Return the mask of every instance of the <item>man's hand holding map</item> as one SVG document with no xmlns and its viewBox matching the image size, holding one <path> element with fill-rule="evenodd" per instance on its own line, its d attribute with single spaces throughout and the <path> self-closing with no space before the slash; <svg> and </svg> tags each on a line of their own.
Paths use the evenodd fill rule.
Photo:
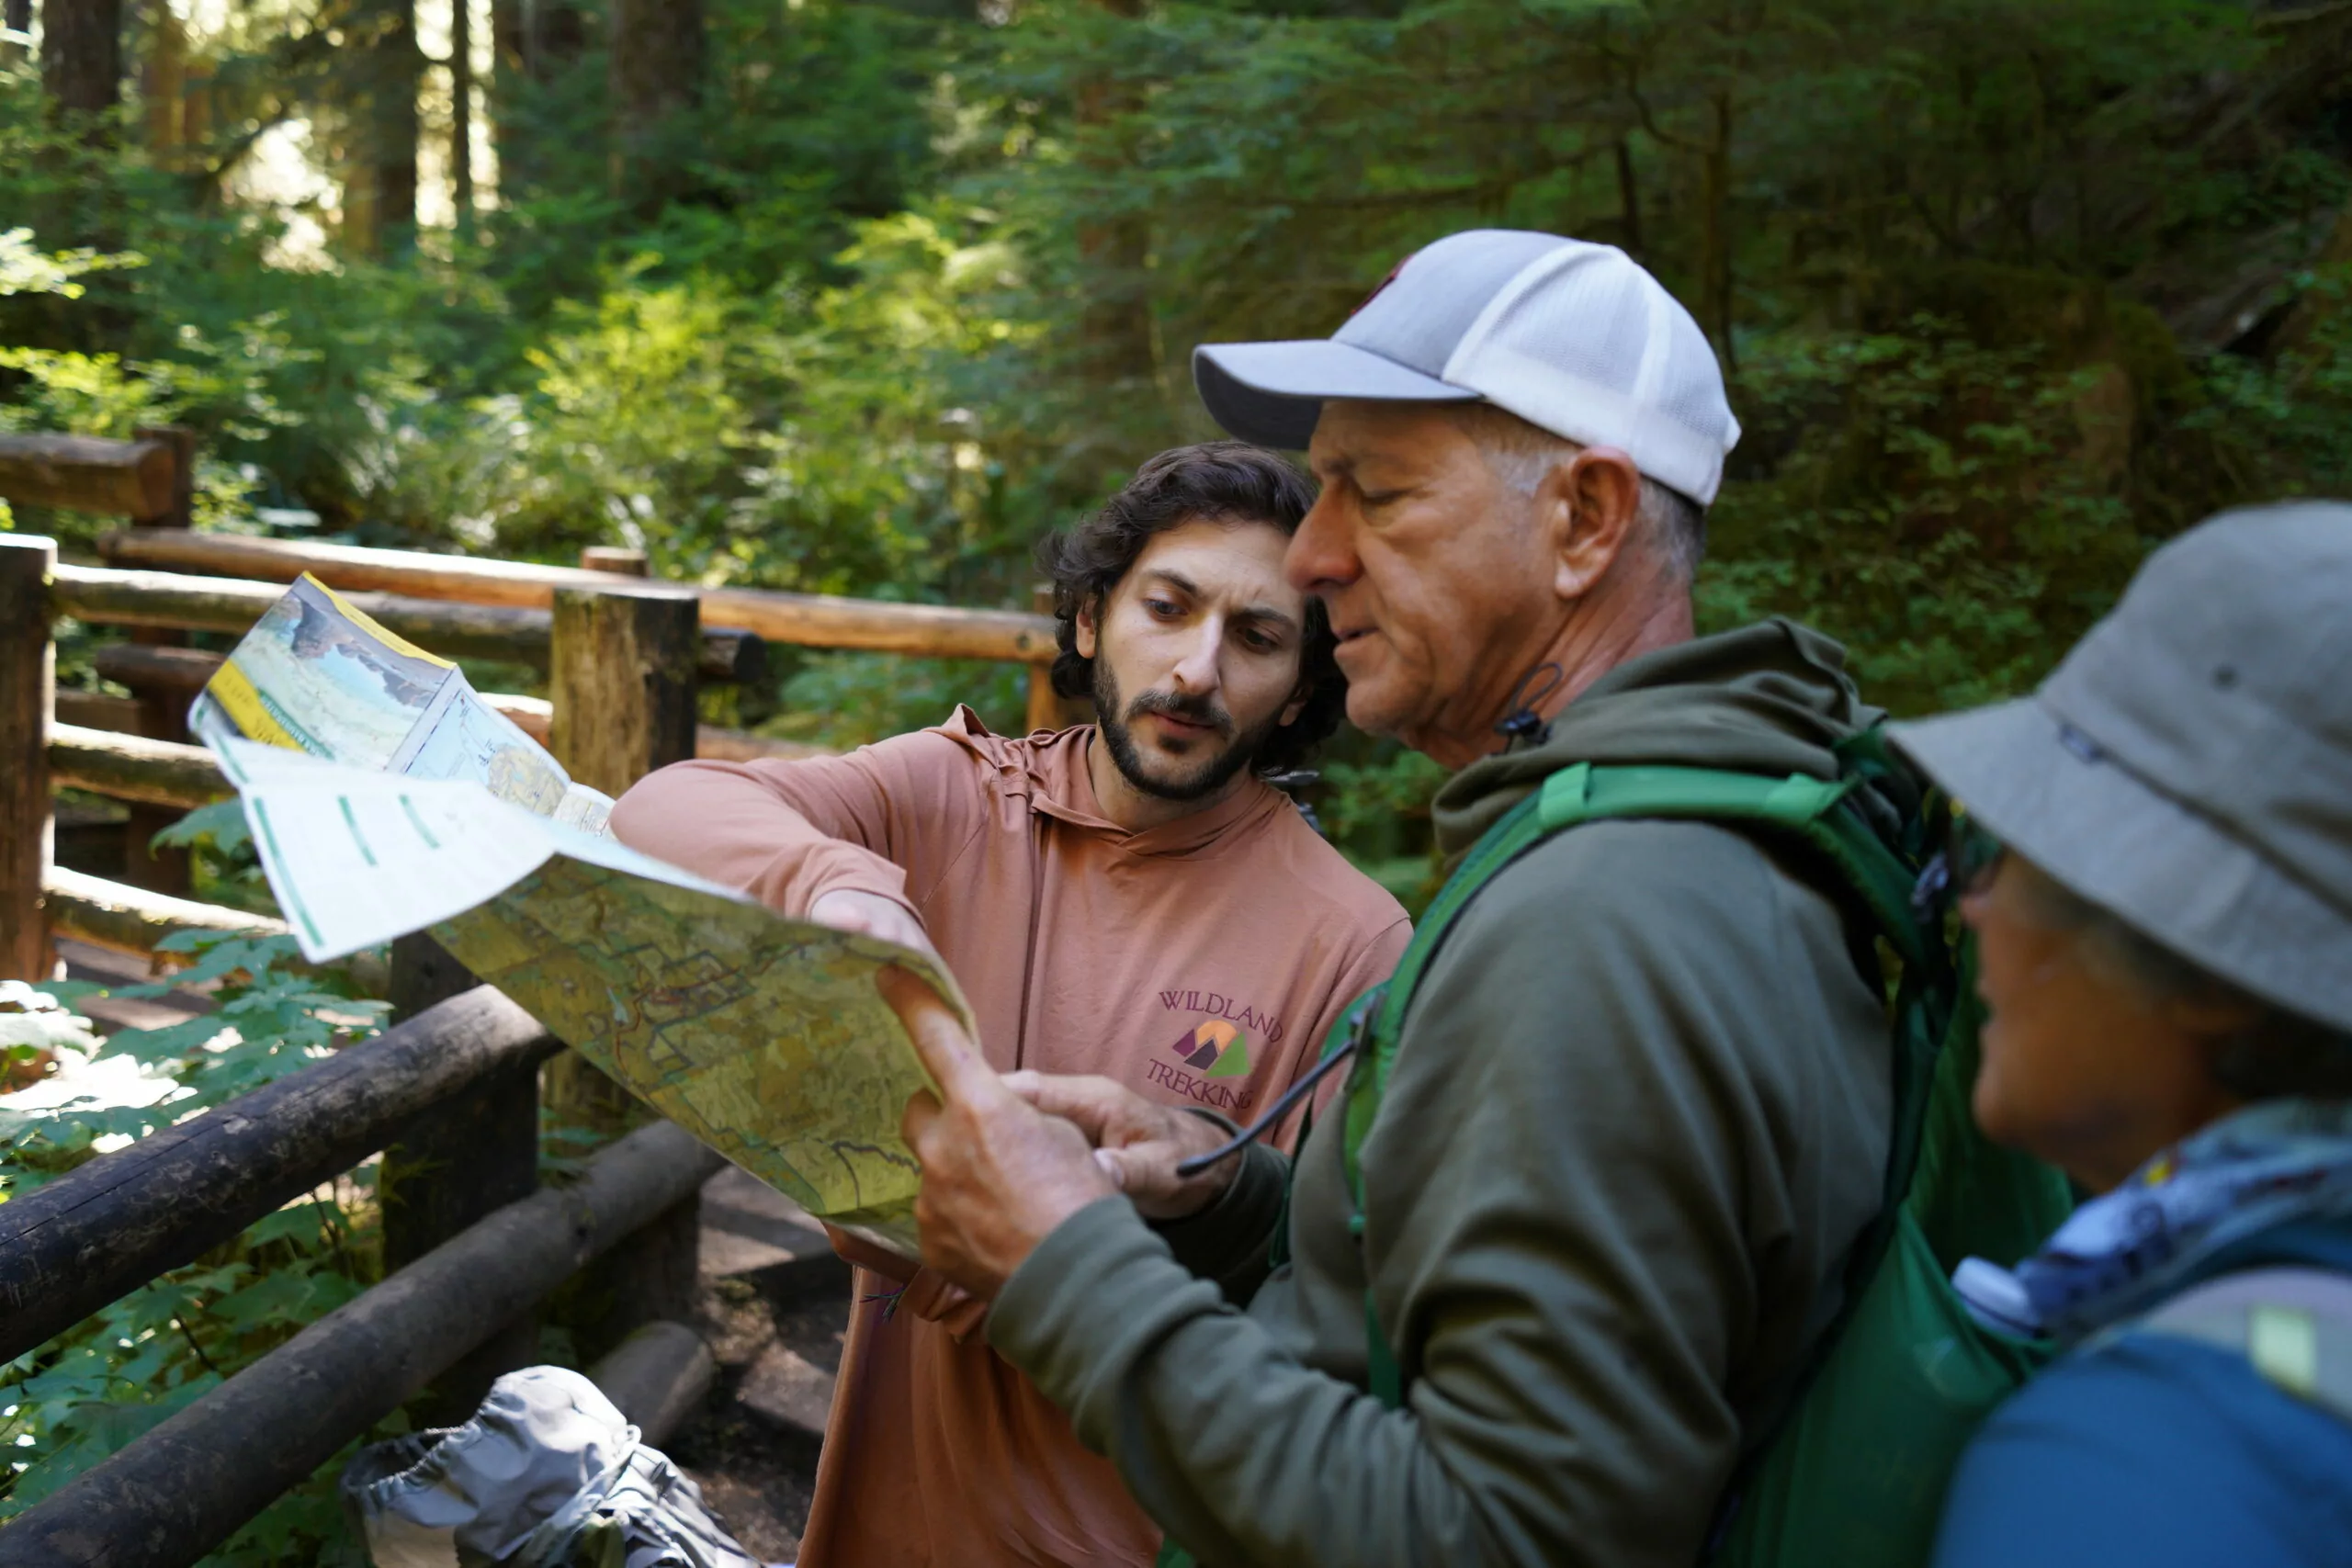
<svg viewBox="0 0 2352 1568">
<path fill-rule="evenodd" d="M 197 726 L 238 788 L 266 873 L 307 957 L 320 962 L 425 927 L 459 960 L 655 1109 L 820 1216 L 913 1257 L 911 1206 L 920 1169 L 899 1133 L 902 1109 L 928 1079 L 875 976 L 894 964 L 923 977 L 969 1018 L 955 981 L 931 956 L 865 935 L 779 917 L 754 902 L 601 837 L 605 799 L 573 784 L 526 735 L 481 702 L 457 669 L 411 648 L 306 578 L 240 645 L 198 705 Z"/>
</svg>

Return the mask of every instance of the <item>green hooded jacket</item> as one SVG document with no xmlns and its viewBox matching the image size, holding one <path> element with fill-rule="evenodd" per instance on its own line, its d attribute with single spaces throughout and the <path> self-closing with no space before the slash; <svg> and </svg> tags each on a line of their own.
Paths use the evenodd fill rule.
<svg viewBox="0 0 2352 1568">
<path fill-rule="evenodd" d="M 1054 1231 L 1007 1282 L 987 1322 L 991 1344 L 1070 1414 L 1080 1439 L 1108 1455 L 1140 1504 L 1208 1568 L 1692 1564 L 1744 1446 L 1760 1438 L 1839 1306 L 1844 1256 L 1879 1207 L 1891 1112 L 1889 1029 L 1866 931 L 1798 849 L 1710 823 L 1646 820 L 1589 823 L 1543 842 L 1486 886 L 1433 962 L 1405 1021 L 1389 1089 L 1363 1150 L 1364 1227 L 1351 1235 L 1337 1115 L 1317 1120 L 1302 1150 L 1288 1208 L 1291 1261 L 1268 1274 L 1268 1246 L 1283 1219 L 1289 1161 L 1259 1146 L 1210 1211 L 1156 1229 L 1115 1198 L 1091 1204 Z M 1779 620 L 1648 653 L 1611 671 L 1557 716 L 1547 739 L 1471 764 L 1435 800 L 1440 847 L 1453 858 L 1549 773 L 1577 762 L 1673 764 L 1836 777 L 1832 743 L 1879 716 L 1859 701 L 1834 641 Z M 1410 1386 L 1395 1412 L 1366 1392 L 1366 1280 Z"/>
</svg>

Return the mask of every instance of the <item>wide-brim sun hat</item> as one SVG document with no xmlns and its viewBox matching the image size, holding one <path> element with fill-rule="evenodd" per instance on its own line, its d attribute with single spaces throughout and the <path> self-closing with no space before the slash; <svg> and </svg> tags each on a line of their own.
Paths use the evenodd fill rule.
<svg viewBox="0 0 2352 1568">
<path fill-rule="evenodd" d="M 2352 1031 L 2352 504 L 2313 501 L 2222 513 L 2181 536 L 2151 556 L 2121 599 L 2032 697 L 1893 728 L 1895 742 L 1993 835 L 2062 885 L 2187 960 L 2264 1000 L 2335 1028 Z"/>
</svg>

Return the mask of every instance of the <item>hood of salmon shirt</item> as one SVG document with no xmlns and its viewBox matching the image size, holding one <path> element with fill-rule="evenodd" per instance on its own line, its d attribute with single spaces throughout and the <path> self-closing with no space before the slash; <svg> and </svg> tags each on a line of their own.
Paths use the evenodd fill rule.
<svg viewBox="0 0 2352 1568">
<path fill-rule="evenodd" d="M 935 731 L 967 748 L 995 769 L 1006 798 L 1023 801 L 1031 810 L 1105 838 L 1115 850 L 1139 857 L 1216 856 L 1235 852 L 1251 836 L 1249 830 L 1277 811 L 1297 809 L 1291 798 L 1254 776 L 1244 777 L 1229 795 L 1208 807 L 1141 830 L 1127 829 L 1104 816 L 1088 766 L 1089 748 L 1097 730 L 1093 725 L 1031 736 L 1020 746 L 990 732 L 969 706 L 962 706 Z"/>
</svg>

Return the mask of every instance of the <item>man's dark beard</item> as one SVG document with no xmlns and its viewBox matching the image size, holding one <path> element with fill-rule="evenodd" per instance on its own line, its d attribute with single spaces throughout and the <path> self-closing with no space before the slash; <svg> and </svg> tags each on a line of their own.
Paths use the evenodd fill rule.
<svg viewBox="0 0 2352 1568">
<path fill-rule="evenodd" d="M 1254 729 L 1235 738 L 1232 716 L 1211 699 L 1187 699 L 1170 693 L 1148 692 L 1126 705 L 1106 660 L 1095 660 L 1094 696 L 1100 732 L 1121 775 L 1139 793 L 1170 802 L 1192 802 L 1213 795 L 1254 760 L 1283 722 L 1280 709 Z M 1227 745 L 1189 776 L 1169 779 L 1150 774 L 1128 727 L 1134 718 L 1155 711 L 1212 727 L 1218 735 L 1229 738 Z"/>
</svg>

